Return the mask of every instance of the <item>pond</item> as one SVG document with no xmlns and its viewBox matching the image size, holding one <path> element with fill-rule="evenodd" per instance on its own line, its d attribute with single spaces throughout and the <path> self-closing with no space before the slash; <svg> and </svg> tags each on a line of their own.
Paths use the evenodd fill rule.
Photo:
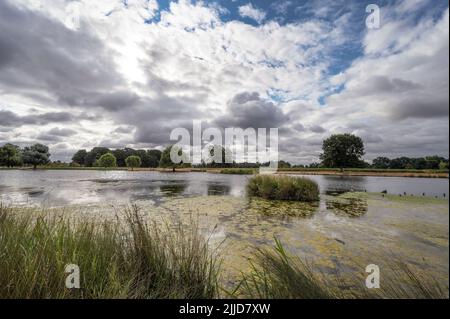
<svg viewBox="0 0 450 319">
<path fill-rule="evenodd" d="M 170 173 L 150 172 L 65 170 L 6 170 L 0 172 L 0 202 L 16 205 L 23 205 L 38 204 L 46 207 L 93 204 L 105 202 L 113 202 L 120 203 L 141 200 L 157 202 L 165 197 L 182 196 L 228 195 L 239 197 L 245 197 L 245 186 L 249 177 L 245 175 L 229 175 L 205 173 Z M 318 183 L 322 193 L 354 191 L 380 192 L 384 190 L 391 194 L 404 194 L 420 196 L 424 193 L 429 196 L 447 197 L 449 189 L 448 179 L 413 178 L 395 177 L 323 176 L 316 175 L 307 177 L 314 180 Z"/>
<path fill-rule="evenodd" d="M 232 283 L 237 274 L 248 267 L 247 257 L 253 254 L 255 246 L 272 245 L 275 237 L 280 239 L 289 252 L 315 262 L 324 273 L 331 273 L 337 268 L 346 271 L 364 272 L 364 266 L 373 263 L 381 266 L 388 256 L 409 264 L 440 281 L 448 283 L 449 263 L 449 238 L 448 179 L 409 178 L 401 177 L 371 177 L 307 176 L 319 184 L 321 195 L 320 202 L 311 204 L 271 201 L 245 197 L 245 187 L 249 176 L 205 173 L 163 173 L 157 172 L 50 170 L 0 170 L 0 202 L 7 205 L 48 207 L 61 207 L 82 216 L 109 214 L 130 203 L 135 203 L 152 218 L 168 218 L 188 223 L 194 215 L 202 232 L 225 251 L 223 265 L 227 270 L 228 282 Z M 362 269 L 354 269 L 354 264 L 361 264 Z M 388 191 L 386 195 L 380 194 L 384 190 Z"/>
</svg>

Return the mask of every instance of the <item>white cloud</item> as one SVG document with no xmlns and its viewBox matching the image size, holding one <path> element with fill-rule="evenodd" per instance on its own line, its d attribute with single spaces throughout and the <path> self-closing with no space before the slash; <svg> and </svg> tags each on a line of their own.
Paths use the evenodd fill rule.
<svg viewBox="0 0 450 319">
<path fill-rule="evenodd" d="M 259 23 L 262 23 L 266 16 L 266 13 L 262 10 L 255 7 L 250 3 L 247 4 L 239 7 L 239 13 L 241 17 L 246 17 L 254 20 Z"/>
</svg>

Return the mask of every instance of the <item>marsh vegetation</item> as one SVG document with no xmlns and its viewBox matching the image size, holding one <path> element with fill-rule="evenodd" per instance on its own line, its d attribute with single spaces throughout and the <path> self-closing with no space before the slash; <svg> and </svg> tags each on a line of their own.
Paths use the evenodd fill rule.
<svg viewBox="0 0 450 319">
<path fill-rule="evenodd" d="M 337 271 L 333 274 L 326 274 L 314 271 L 314 265 L 290 254 L 286 251 L 281 242 L 275 239 L 275 247 L 257 249 L 251 262 L 251 271 L 243 276 L 241 281 L 233 293 L 238 295 L 243 294 L 246 298 L 281 299 L 346 299 L 363 298 L 367 299 L 388 298 L 395 298 L 402 299 L 406 298 L 429 299 L 435 299 L 448 298 L 448 287 L 429 276 L 421 274 L 411 266 L 394 259 L 384 261 L 387 271 L 383 272 L 383 285 L 376 289 L 368 289 L 365 285 L 365 278 L 362 274 L 354 273 L 347 274 Z"/>
<path fill-rule="evenodd" d="M 263 175 L 257 175 L 250 179 L 247 185 L 247 191 L 250 196 L 256 196 L 271 200 L 285 200 L 311 202 L 319 200 L 319 188 L 316 182 L 306 178 L 287 176 Z"/>
<path fill-rule="evenodd" d="M 136 206 L 127 209 L 118 221 L 99 222 L 77 220 L 44 212 L 34 212 L 28 209 L 13 209 L 0 206 L 0 298 L 212 298 L 218 296 L 218 260 L 209 248 L 205 239 L 200 236 L 194 227 L 186 228 L 173 224 L 161 228 L 144 220 Z M 82 288 L 70 290 L 65 287 L 65 268 L 66 264 L 77 264 L 81 270 Z"/>
<path fill-rule="evenodd" d="M 200 235 L 195 223 L 191 223 L 191 227 L 183 227 L 179 224 L 155 224 L 144 218 L 140 210 L 135 205 L 117 216 L 117 220 L 108 222 L 76 220 L 42 211 L 37 212 L 26 209 L 14 209 L 0 206 L 0 298 L 215 298 L 219 297 L 234 298 L 322 298 L 330 299 L 349 298 L 448 298 L 448 287 L 429 276 L 424 276 L 408 265 L 394 260 L 384 260 L 390 272 L 383 272 L 383 289 L 367 289 L 364 285 L 364 275 L 342 273 L 337 270 L 330 276 L 315 270 L 313 264 L 292 255 L 286 251 L 281 242 L 275 239 L 275 247 L 255 247 L 254 252 L 249 256 L 250 270 L 242 273 L 232 288 L 225 288 L 222 282 L 221 251 L 211 246 L 208 237 Z M 65 264 L 78 264 L 81 270 L 81 289 L 65 289 Z"/>
</svg>

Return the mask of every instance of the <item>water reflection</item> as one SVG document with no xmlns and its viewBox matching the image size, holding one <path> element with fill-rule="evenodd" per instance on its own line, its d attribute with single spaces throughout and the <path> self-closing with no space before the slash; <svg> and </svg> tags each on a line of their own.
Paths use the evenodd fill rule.
<svg viewBox="0 0 450 319">
<path fill-rule="evenodd" d="M 229 195 L 231 191 L 231 186 L 226 184 L 210 182 L 208 182 L 207 185 L 207 195 Z"/>
<path fill-rule="evenodd" d="M 187 187 L 187 183 L 175 183 L 172 181 L 173 182 L 163 185 L 159 186 L 159 188 L 162 194 L 166 196 L 177 196 L 182 195 L 185 191 Z"/>
<path fill-rule="evenodd" d="M 251 197 L 248 201 L 248 206 L 247 211 L 254 213 L 260 214 L 265 216 L 292 217 L 296 217 L 309 218 L 313 216 L 318 210 L 319 206 L 319 202 L 314 202 L 310 203 L 290 201 L 270 200 L 255 197 Z"/>
</svg>

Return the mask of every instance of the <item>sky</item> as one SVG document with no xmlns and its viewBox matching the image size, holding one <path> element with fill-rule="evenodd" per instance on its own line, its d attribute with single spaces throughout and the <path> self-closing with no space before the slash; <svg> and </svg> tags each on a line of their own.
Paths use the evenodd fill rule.
<svg viewBox="0 0 450 319">
<path fill-rule="evenodd" d="M 278 128 L 280 157 L 293 163 L 310 163 L 318 160 L 323 140 L 332 134 L 351 133 L 360 136 L 365 144 L 367 161 L 379 156 L 389 157 L 438 155 L 449 157 L 449 17 L 448 0 L 367 1 L 324 0 L 310 1 L 281 0 L 277 1 L 237 0 L 226 1 L 108 0 L 0 0 L 0 145 L 9 142 L 22 146 L 40 142 L 49 145 L 53 160 L 69 161 L 76 150 L 102 146 L 110 147 L 161 148 L 168 144 L 171 130 L 177 127 L 192 128 L 192 120 L 200 120 L 203 127 Z M 381 18 L 379 28 L 366 28 L 366 6 L 371 3 L 379 5 Z"/>
</svg>

